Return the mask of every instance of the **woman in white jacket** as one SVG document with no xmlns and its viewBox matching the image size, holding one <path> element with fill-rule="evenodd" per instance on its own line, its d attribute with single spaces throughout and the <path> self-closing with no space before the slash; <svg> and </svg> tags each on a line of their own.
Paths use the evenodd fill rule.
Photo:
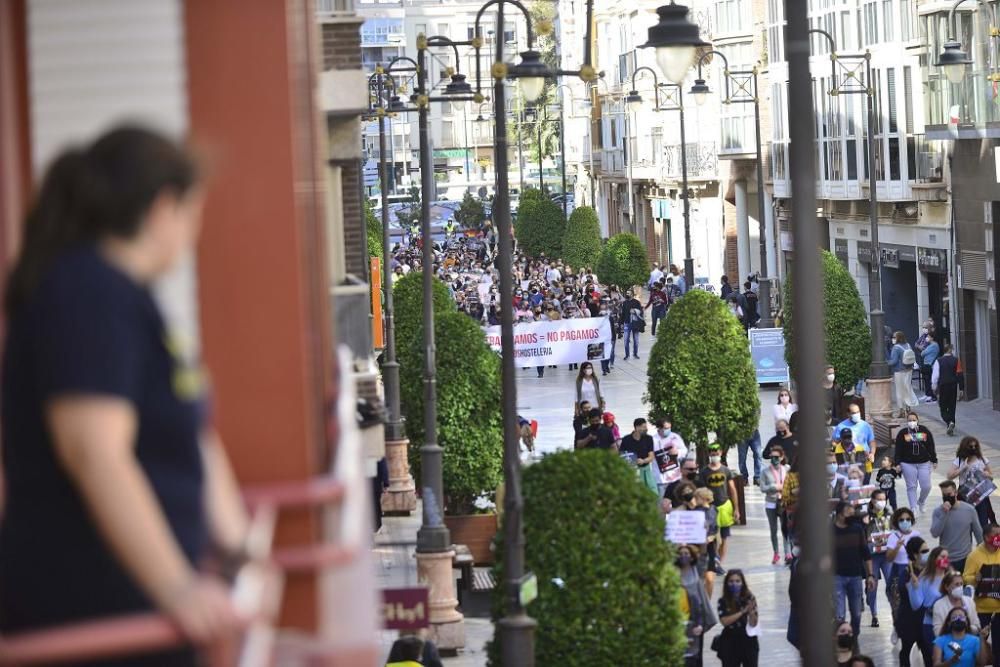
<svg viewBox="0 0 1000 667">
<path fill-rule="evenodd" d="M 793 401 L 790 392 L 787 388 L 781 388 L 777 398 L 777 402 L 773 407 L 773 411 L 775 423 L 781 420 L 789 422 L 793 414 L 798 411 L 798 406 Z"/>
<path fill-rule="evenodd" d="M 970 626 L 968 630 L 969 634 L 978 634 L 980 629 L 974 599 L 964 594 L 962 574 L 952 571 L 943 578 L 940 590 L 943 596 L 937 600 L 932 608 L 933 628 L 935 638 L 940 635 L 945 620 L 953 608 L 963 608 L 966 612 Z"/>
</svg>

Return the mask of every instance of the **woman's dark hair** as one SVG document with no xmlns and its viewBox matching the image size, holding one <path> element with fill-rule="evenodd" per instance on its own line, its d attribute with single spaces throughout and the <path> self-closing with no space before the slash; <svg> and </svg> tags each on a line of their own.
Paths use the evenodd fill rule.
<svg viewBox="0 0 1000 667">
<path fill-rule="evenodd" d="M 673 496 L 676 501 L 680 503 L 685 502 L 682 496 L 688 492 L 694 493 L 698 487 L 689 480 L 682 480 L 677 483 L 673 490 Z"/>
<path fill-rule="evenodd" d="M 130 239 L 138 233 L 143 217 L 158 196 L 165 191 L 182 196 L 198 183 L 199 175 L 195 159 L 172 141 L 147 129 L 126 126 L 111 130 L 86 148 L 71 148 L 65 151 L 49 166 L 24 224 L 22 248 L 6 285 L 5 308 L 8 316 L 27 300 L 54 258 L 65 249 L 111 237 Z"/>
<path fill-rule="evenodd" d="M 968 617 L 968 613 L 964 607 L 955 607 L 950 610 L 945 618 L 944 622 L 942 623 L 940 636 L 946 636 L 952 633 L 951 632 L 952 616 L 957 612 L 959 612 L 966 616 L 967 628 L 971 625 L 971 621 Z"/>
<path fill-rule="evenodd" d="M 734 611 L 743 607 L 746 602 L 752 597 L 744 573 L 739 569 L 731 569 L 726 574 L 723 581 L 723 591 L 722 596 L 724 607 L 727 611 Z M 742 587 L 738 596 L 733 595 L 728 586 L 729 581 L 735 576 L 738 576 L 742 583 Z"/>
<path fill-rule="evenodd" d="M 975 436 L 966 436 L 961 439 L 956 452 L 956 457 L 962 461 L 970 457 L 975 456 L 981 460 L 983 460 L 980 441 Z"/>
<path fill-rule="evenodd" d="M 917 536 L 913 536 L 905 543 L 905 549 L 907 556 L 910 561 L 917 561 L 919 557 L 919 553 L 926 544 L 925 540 L 921 537 Z"/>
<path fill-rule="evenodd" d="M 849 667 L 857 667 L 858 663 L 859 663 L 865 667 L 875 667 L 875 664 L 872 658 L 864 655 L 856 655 L 851 658 L 849 663 Z"/>
<path fill-rule="evenodd" d="M 899 527 L 899 522 L 902 516 L 909 516 L 912 522 L 914 516 L 913 512 L 909 508 L 903 507 L 899 507 L 893 514 L 890 520 L 890 525 L 897 530 Z"/>
<path fill-rule="evenodd" d="M 399 637 L 392 645 L 387 661 L 389 663 L 409 661 L 417 662 L 421 661 L 424 647 L 424 640 L 418 637 L 413 636 Z"/>
</svg>

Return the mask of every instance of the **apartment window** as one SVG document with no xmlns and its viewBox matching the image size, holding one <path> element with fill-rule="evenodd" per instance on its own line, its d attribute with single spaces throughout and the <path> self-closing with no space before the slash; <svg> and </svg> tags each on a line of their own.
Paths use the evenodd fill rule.
<svg viewBox="0 0 1000 667">
<path fill-rule="evenodd" d="M 415 26 L 417 35 L 424 34 L 425 36 L 429 36 L 427 33 L 427 23 L 416 23 Z"/>
<path fill-rule="evenodd" d="M 505 22 L 504 31 L 504 43 L 509 44 L 514 43 L 516 38 L 515 36 L 516 32 L 514 23 Z"/>
<path fill-rule="evenodd" d="M 768 24 L 767 35 L 767 53 L 768 61 L 772 63 L 776 62 L 780 62 L 784 59 L 783 38 L 783 0 L 768 0 L 767 7 L 767 20 Z"/>
<path fill-rule="evenodd" d="M 717 0 L 715 7 L 715 29 L 718 34 L 725 34 L 749 32 L 751 24 L 749 13 L 749 0 Z"/>
<path fill-rule="evenodd" d="M 917 13 L 914 0 L 899 0 L 900 23 L 900 39 L 903 41 L 912 41 L 917 38 L 916 22 L 917 18 Z"/>
<path fill-rule="evenodd" d="M 863 46 L 870 46 L 879 43 L 880 39 L 878 24 L 878 0 L 865 0 L 863 7 L 858 11 L 862 13 L 860 24 L 861 22 L 863 33 Z"/>
<path fill-rule="evenodd" d="M 663 151 L 663 127 L 652 127 L 651 132 L 652 162 L 655 166 L 661 163 Z"/>
<path fill-rule="evenodd" d="M 882 19 L 883 35 L 884 41 L 889 42 L 894 41 L 894 34 L 893 29 L 894 25 L 893 4 L 893 0 L 882 0 Z"/>
<path fill-rule="evenodd" d="M 454 126 L 453 121 L 443 120 L 441 126 L 442 131 L 441 134 L 441 141 L 442 147 L 451 147 L 455 145 Z"/>
</svg>

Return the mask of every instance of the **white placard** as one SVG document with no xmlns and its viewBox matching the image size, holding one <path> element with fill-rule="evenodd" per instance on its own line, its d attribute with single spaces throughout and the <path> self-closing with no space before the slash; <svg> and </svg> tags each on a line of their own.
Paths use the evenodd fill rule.
<svg viewBox="0 0 1000 667">
<path fill-rule="evenodd" d="M 609 317 L 579 318 L 551 321 L 526 322 L 514 325 L 515 366 L 522 367 L 578 363 L 586 361 L 595 362 L 610 358 L 612 341 Z M 485 328 L 488 343 L 494 351 L 499 353 L 501 348 L 501 330 L 499 325 Z"/>
<path fill-rule="evenodd" d="M 705 524 L 705 514 L 700 511 L 673 511 L 667 516 L 666 540 L 675 544 L 705 544 L 707 540 L 707 530 Z"/>
</svg>

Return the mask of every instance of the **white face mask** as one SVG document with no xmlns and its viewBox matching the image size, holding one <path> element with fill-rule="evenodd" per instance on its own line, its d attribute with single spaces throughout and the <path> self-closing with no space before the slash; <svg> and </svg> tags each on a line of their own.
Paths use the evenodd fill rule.
<svg viewBox="0 0 1000 667">
<path fill-rule="evenodd" d="M 834 382 L 835 379 L 835 375 L 833 374 L 829 374 L 825 377 L 827 377 L 827 381 L 831 383 Z"/>
<path fill-rule="evenodd" d="M 877 500 L 873 502 L 874 506 L 877 511 L 881 511 L 885 508 L 886 504 L 886 500 Z"/>
<path fill-rule="evenodd" d="M 959 585 L 955 586 L 949 590 L 949 594 L 952 598 L 956 599 L 960 599 L 963 595 L 963 587 Z"/>
<path fill-rule="evenodd" d="M 790 397 L 786 395 L 782 395 L 780 398 L 780 402 L 783 404 L 788 404 L 790 401 Z"/>
<path fill-rule="evenodd" d="M 918 422 L 916 421 L 908 421 L 908 426 L 910 430 L 914 430 L 915 431 L 918 427 Z"/>
<path fill-rule="evenodd" d="M 584 374 L 587 376 L 591 376 L 593 374 L 593 370 L 589 368 L 584 370 Z"/>
<path fill-rule="evenodd" d="M 861 421 L 861 417 L 860 413 L 852 413 L 851 415 L 851 419 L 853 423 L 858 423 Z"/>
<path fill-rule="evenodd" d="M 719 456 L 710 456 L 709 459 L 710 463 L 714 464 L 718 464 L 721 463 L 721 457 Z"/>
<path fill-rule="evenodd" d="M 847 483 L 848 488 L 849 487 L 859 487 L 861 484 L 861 480 L 856 478 L 850 478 Z"/>
</svg>

